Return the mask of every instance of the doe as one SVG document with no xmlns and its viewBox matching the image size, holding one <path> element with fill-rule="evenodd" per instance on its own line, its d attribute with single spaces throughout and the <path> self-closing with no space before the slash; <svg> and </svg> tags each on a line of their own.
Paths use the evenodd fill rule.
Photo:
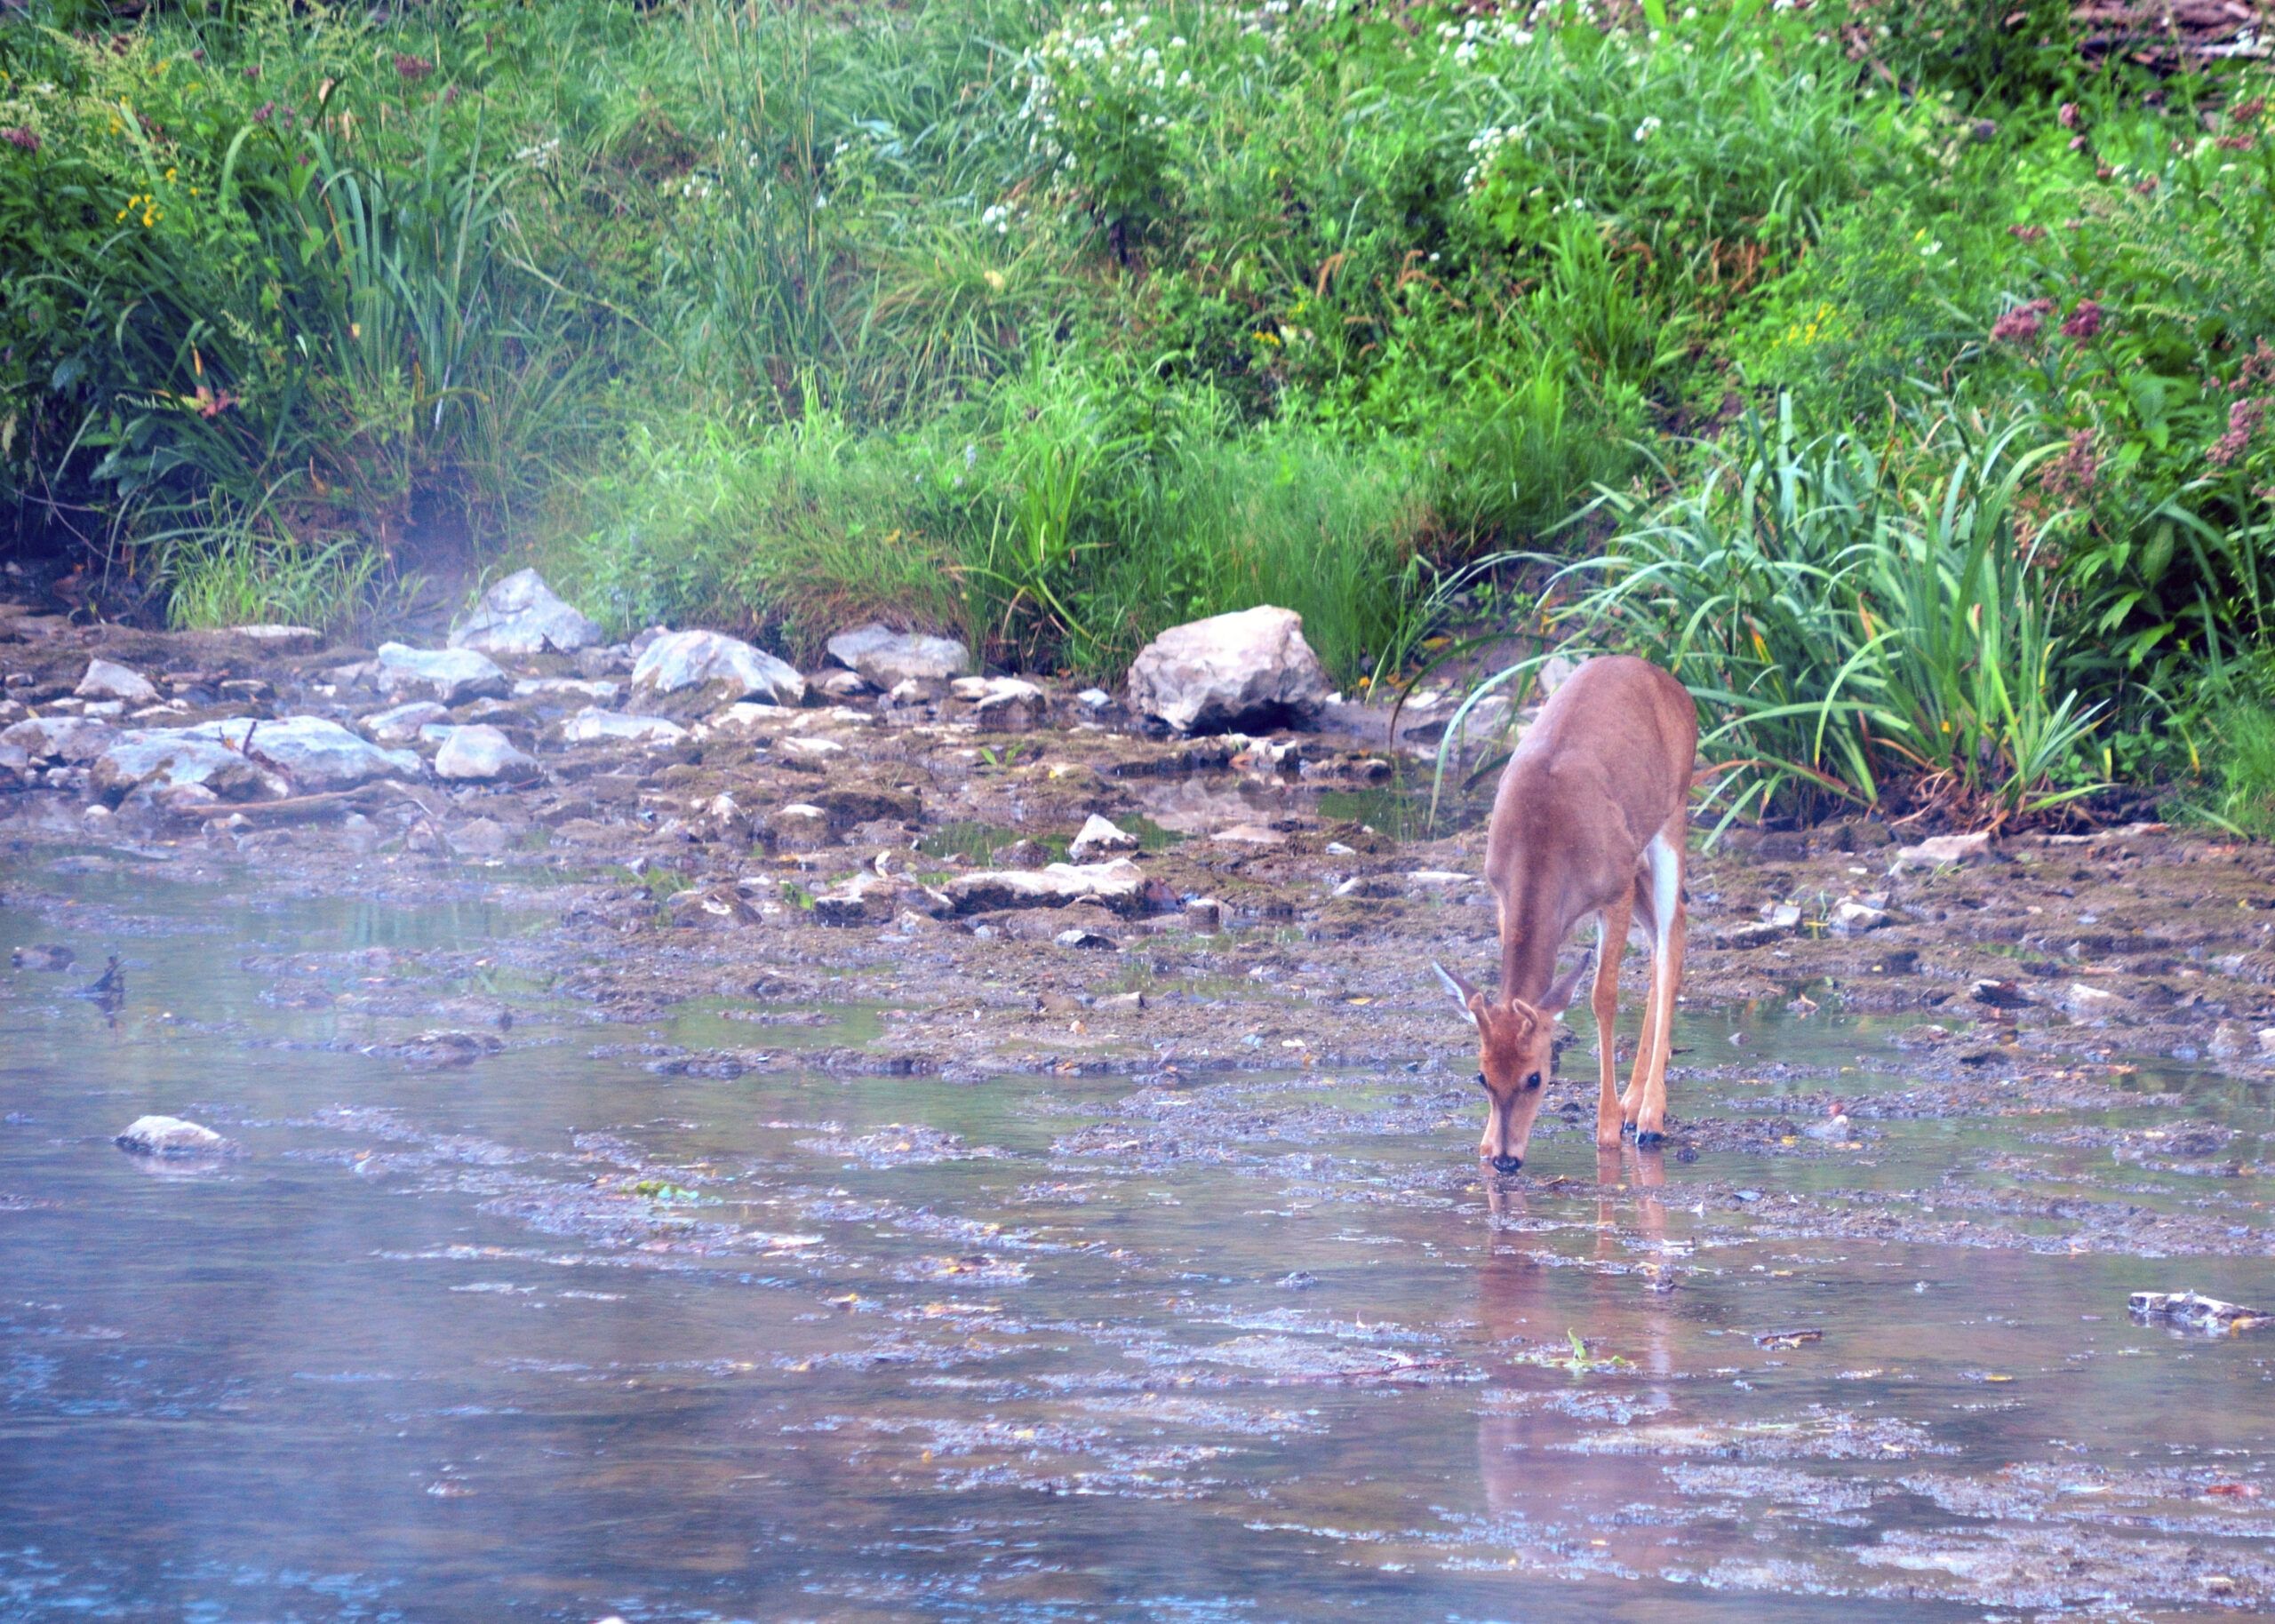
<svg viewBox="0 0 2275 1624">
<path fill-rule="evenodd" d="M 1553 1065 L 1553 1021 L 1570 1003 L 1588 959 L 1559 978 L 1556 952 L 1574 925 L 1592 915 L 1600 927 L 1592 1001 L 1600 1032 L 1597 1146 L 1616 1149 L 1626 1126 L 1643 1147 L 1663 1142 L 1666 1103 L 1665 1073 L 1684 952 L 1686 832 L 1698 729 L 1691 695 L 1667 672 L 1638 657 L 1606 657 L 1585 661 L 1548 699 L 1510 760 L 1499 782 L 1486 841 L 1486 876 L 1497 898 L 1502 966 L 1498 1002 L 1437 964 L 1433 967 L 1478 1031 L 1489 1111 L 1479 1155 L 1500 1174 L 1519 1170 Z M 1613 1031 L 1618 1000 L 1617 966 L 1632 925 L 1638 927 L 1651 960 L 1650 984 L 1632 1075 L 1624 1097 L 1615 1088 Z"/>
</svg>

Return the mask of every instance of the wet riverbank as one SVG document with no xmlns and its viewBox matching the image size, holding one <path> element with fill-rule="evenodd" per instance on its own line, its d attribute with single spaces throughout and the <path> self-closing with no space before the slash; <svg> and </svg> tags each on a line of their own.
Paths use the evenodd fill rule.
<svg viewBox="0 0 2275 1624">
<path fill-rule="evenodd" d="M 539 696 L 517 702 L 543 778 L 506 789 L 432 784 L 284 822 L 254 807 L 187 821 L 48 784 L 0 800 L 0 949 L 43 949 L 1 979 L 0 1615 L 212 1619 L 1372 1617 L 2209 1616 L 2268 1605 L 2273 1343 L 2134 1324 L 2127 1293 L 2183 1288 L 2271 1302 L 2265 858 L 2159 829 L 2007 843 L 1890 872 L 1911 834 L 1860 823 L 1704 855 L 1666 1152 L 1597 1161 L 1585 1025 L 1521 1176 L 1482 1182 L 1465 1030 L 1426 977 L 1432 956 L 1481 971 L 1492 956 L 1473 811 L 1421 826 L 1411 759 L 1356 732 L 1186 743 L 1138 737 L 1052 690 L 1028 728 L 979 731 L 956 699 L 807 707 L 659 749 L 560 741 Z M 1094 812 L 1143 837 L 1127 896 L 1008 907 L 970 875 L 1042 872 Z M 357 712 L 335 651 L 288 661 L 161 639 L 136 655 L 269 684 L 271 713 Z M 109 1142 L 147 1111 L 193 1117 L 231 1142 L 225 1157 L 153 1162 Z M 864 873 L 896 882 L 836 911 L 812 905 Z M 83 997 L 116 954 L 124 993 Z"/>
</svg>

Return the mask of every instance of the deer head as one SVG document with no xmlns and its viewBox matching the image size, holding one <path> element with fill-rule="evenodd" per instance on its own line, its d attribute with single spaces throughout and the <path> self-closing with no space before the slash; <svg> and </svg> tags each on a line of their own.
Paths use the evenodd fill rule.
<svg viewBox="0 0 2275 1624">
<path fill-rule="evenodd" d="M 1497 1006 L 1470 983 L 1433 962 L 1435 974 L 1478 1031 L 1481 1065 L 1477 1081 L 1488 1097 L 1488 1114 L 1479 1156 L 1500 1174 L 1514 1173 L 1521 1167 L 1531 1129 L 1545 1094 L 1545 1082 L 1553 1073 L 1555 1019 L 1569 1005 L 1591 961 L 1586 959 L 1556 980 L 1537 1006 L 1506 995 Z"/>
</svg>

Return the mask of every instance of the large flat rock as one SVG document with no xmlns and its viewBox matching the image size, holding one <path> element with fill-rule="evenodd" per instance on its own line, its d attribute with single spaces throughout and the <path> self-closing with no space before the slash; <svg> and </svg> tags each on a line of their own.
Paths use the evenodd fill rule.
<svg viewBox="0 0 2275 1624">
<path fill-rule="evenodd" d="M 1301 617 L 1292 611 L 1267 605 L 1170 628 L 1140 651 L 1128 675 L 1130 707 L 1138 715 L 1179 733 L 1267 730 L 1274 728 L 1308 725 L 1329 697 L 1329 688 L 1318 659 L 1303 637 Z"/>
<path fill-rule="evenodd" d="M 528 568 L 493 583 L 449 636 L 449 645 L 507 657 L 526 657 L 551 650 L 570 654 L 603 642 L 603 628 L 555 594 L 536 569 Z"/>
</svg>

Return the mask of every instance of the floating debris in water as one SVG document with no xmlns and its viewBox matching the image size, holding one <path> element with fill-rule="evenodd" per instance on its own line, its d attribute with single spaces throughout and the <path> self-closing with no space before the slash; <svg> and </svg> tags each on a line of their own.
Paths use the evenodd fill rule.
<svg viewBox="0 0 2275 1624">
<path fill-rule="evenodd" d="M 2138 1320 L 2165 1323 L 2181 1329 L 2215 1334 L 2229 1334 L 2275 1323 L 2275 1312 L 2247 1307 L 2190 1292 L 2173 1293 L 2137 1292 L 2129 1294 L 2128 1310 Z"/>
</svg>

